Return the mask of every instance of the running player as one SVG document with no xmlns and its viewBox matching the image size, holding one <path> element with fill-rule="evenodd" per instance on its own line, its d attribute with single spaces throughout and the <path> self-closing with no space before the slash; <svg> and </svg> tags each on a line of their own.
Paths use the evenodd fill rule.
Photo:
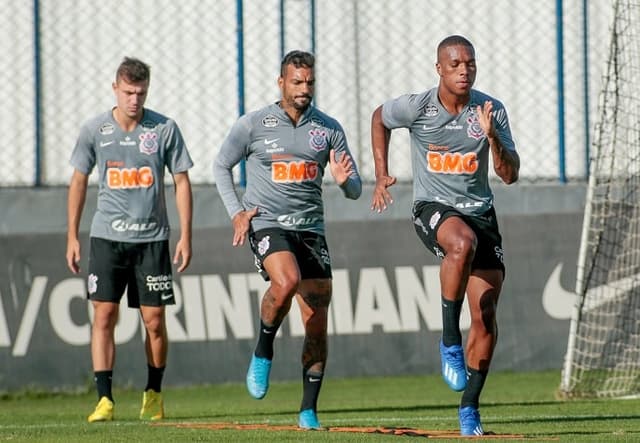
<svg viewBox="0 0 640 443">
<path fill-rule="evenodd" d="M 442 294 L 443 335 L 439 345 L 444 379 L 454 391 L 463 391 L 459 412 L 461 435 L 483 435 L 483 431 L 478 410 L 480 394 L 485 382 L 497 339 L 496 308 L 504 277 L 502 242 L 497 223 L 488 177 L 489 155 L 496 173 L 507 185 L 518 179 L 519 162 L 504 106 L 497 100 L 472 88 L 476 75 L 475 51 L 471 43 L 463 37 L 454 35 L 444 39 L 438 46 L 436 69 L 440 78 L 438 86 L 420 94 L 404 95 L 386 102 L 375 110 L 372 117 L 372 142 L 376 180 L 371 209 L 381 213 L 393 200 L 388 190 L 397 180 L 388 173 L 388 148 L 391 129 L 404 127 L 410 130 L 414 185 L 413 221 L 416 232 L 429 251 L 441 258 L 440 279 Z M 465 291 L 472 316 L 466 347 L 466 367 L 459 322 Z"/>
<path fill-rule="evenodd" d="M 180 235 L 173 260 L 179 273 L 188 267 L 191 257 L 192 194 L 188 173 L 193 164 L 178 127 L 173 120 L 144 107 L 150 80 L 150 68 L 142 61 L 126 57 L 119 66 L 112 86 L 116 99 L 116 106 L 83 124 L 71 158 L 74 170 L 69 187 L 68 208 L 67 264 L 72 273 L 79 273 L 80 247 L 78 232 L 86 195 L 88 177 L 97 164 L 99 189 L 97 207 L 91 226 L 87 289 L 94 311 L 91 338 L 91 353 L 99 403 L 87 421 L 92 422 L 113 420 L 112 376 L 115 358 L 114 330 L 118 318 L 119 304 L 126 287 L 129 307 L 139 308 L 146 330 L 145 350 L 148 367 L 148 381 L 144 392 L 140 418 L 156 420 L 164 417 L 161 385 L 167 357 L 168 341 L 165 319 L 165 305 L 175 303 L 172 282 L 171 259 L 169 249 L 169 223 L 166 210 L 164 180 L 165 166 L 172 173 L 175 184 L 176 202 L 180 224 Z"/>
<path fill-rule="evenodd" d="M 295 296 L 301 311 L 305 332 L 302 354 L 303 395 L 297 424 L 303 429 L 321 429 L 317 414 L 317 402 L 327 359 L 327 319 L 332 290 L 331 262 L 325 237 L 322 185 L 325 168 L 328 163 L 331 174 L 348 199 L 357 199 L 361 193 L 361 181 L 349 150 L 343 129 L 337 121 L 311 105 L 315 82 L 313 54 L 293 50 L 283 58 L 278 82 L 282 100 L 241 117 L 231 129 L 214 163 L 214 173 L 218 189 L 232 222 L 234 230 L 232 245 L 242 246 L 247 236 L 260 272 L 270 285 L 263 297 L 261 305 L 259 338 L 250 362 L 246 380 L 249 393 L 256 399 L 262 399 L 267 392 L 274 349 L 273 343 L 277 331 L 288 312 Z M 242 160 L 246 159 L 247 186 L 241 203 L 236 195 L 231 169 Z"/>
</svg>

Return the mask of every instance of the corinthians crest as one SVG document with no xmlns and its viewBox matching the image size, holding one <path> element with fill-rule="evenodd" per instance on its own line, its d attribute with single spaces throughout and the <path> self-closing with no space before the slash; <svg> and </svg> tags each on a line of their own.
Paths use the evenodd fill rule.
<svg viewBox="0 0 640 443">
<path fill-rule="evenodd" d="M 324 150 L 327 146 L 326 130 L 318 129 L 313 129 L 309 131 L 310 138 L 309 143 L 310 147 L 314 150 L 319 152 Z"/>
<path fill-rule="evenodd" d="M 158 151 L 157 134 L 154 132 L 145 132 L 139 135 L 140 142 L 139 147 L 140 152 L 149 155 L 156 153 Z"/>
<path fill-rule="evenodd" d="M 473 112 L 467 119 L 467 133 L 469 137 L 478 140 L 484 136 L 484 132 L 481 127 L 479 121 L 477 113 Z"/>
</svg>

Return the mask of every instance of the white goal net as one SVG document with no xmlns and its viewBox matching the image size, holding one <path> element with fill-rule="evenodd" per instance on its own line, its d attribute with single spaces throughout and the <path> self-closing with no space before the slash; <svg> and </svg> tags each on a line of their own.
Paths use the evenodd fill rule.
<svg viewBox="0 0 640 443">
<path fill-rule="evenodd" d="M 609 53 L 600 99 L 590 167 L 590 174 L 577 273 L 576 291 L 577 295 L 560 389 L 561 394 L 566 397 L 613 397 L 636 396 L 640 394 L 640 0 L 614 0 Z"/>
</svg>

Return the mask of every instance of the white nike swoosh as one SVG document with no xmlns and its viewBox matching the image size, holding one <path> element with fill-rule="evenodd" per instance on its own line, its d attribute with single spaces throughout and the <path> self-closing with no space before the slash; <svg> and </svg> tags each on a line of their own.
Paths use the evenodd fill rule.
<svg viewBox="0 0 640 443">
<path fill-rule="evenodd" d="M 576 302 L 576 296 L 575 291 L 568 291 L 563 288 L 560 282 L 560 276 L 564 265 L 560 263 L 556 267 L 548 279 L 543 292 L 542 303 L 545 310 L 551 317 L 559 319 L 570 319 Z M 586 300 L 582 307 L 583 311 L 590 311 L 596 309 L 601 305 L 612 301 L 621 296 L 635 287 L 640 285 L 640 273 L 639 273 L 587 289 Z"/>
<path fill-rule="evenodd" d="M 265 145 L 269 145 L 274 143 L 278 141 L 279 139 L 280 138 L 276 138 L 271 140 L 267 139 L 264 139 L 264 143 Z"/>
<path fill-rule="evenodd" d="M 162 300 L 167 300 L 173 297 L 173 294 L 162 294 L 161 297 Z"/>
<path fill-rule="evenodd" d="M 309 377 L 309 382 L 316 382 L 320 381 L 320 378 L 317 378 Z"/>
<path fill-rule="evenodd" d="M 575 292 L 565 290 L 560 283 L 560 278 L 563 266 L 563 263 L 559 263 L 553 271 L 546 282 L 542 296 L 542 304 L 545 311 L 550 317 L 557 319 L 570 319 L 571 317 L 576 298 Z"/>
<path fill-rule="evenodd" d="M 110 145 L 114 143 L 113 139 L 112 141 L 104 142 L 100 142 L 100 147 L 105 147 Z"/>
</svg>

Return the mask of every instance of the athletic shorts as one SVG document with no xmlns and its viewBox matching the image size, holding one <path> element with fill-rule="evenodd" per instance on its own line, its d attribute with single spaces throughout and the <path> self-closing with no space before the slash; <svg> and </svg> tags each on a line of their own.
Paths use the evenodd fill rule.
<svg viewBox="0 0 640 443">
<path fill-rule="evenodd" d="M 472 265 L 472 269 L 501 269 L 504 275 L 505 271 L 503 260 L 502 238 L 500 234 L 495 211 L 493 207 L 480 216 L 472 216 L 464 214 L 452 207 L 437 202 L 415 201 L 412 209 L 414 226 L 418 236 L 427 248 L 439 258 L 443 258 L 445 253 L 442 247 L 437 243 L 436 234 L 443 221 L 450 217 L 459 217 L 472 229 L 478 240 L 475 256 Z"/>
<path fill-rule="evenodd" d="M 92 237 L 90 241 L 90 255 L 88 268 L 87 293 L 90 300 L 119 303 L 126 288 L 129 307 L 136 308 L 142 306 L 159 306 L 175 304 L 172 282 L 172 272 L 168 240 L 142 243 L 120 242 Z"/>
<path fill-rule="evenodd" d="M 263 266 L 264 259 L 274 252 L 283 251 L 290 251 L 296 258 L 301 275 L 301 279 L 323 279 L 332 277 L 330 257 L 325 237 L 316 233 L 305 231 L 292 231 L 279 228 L 267 228 L 248 233 L 251 248 L 254 254 L 255 264 L 259 272 L 265 280 L 269 282 L 269 277 Z"/>
</svg>

